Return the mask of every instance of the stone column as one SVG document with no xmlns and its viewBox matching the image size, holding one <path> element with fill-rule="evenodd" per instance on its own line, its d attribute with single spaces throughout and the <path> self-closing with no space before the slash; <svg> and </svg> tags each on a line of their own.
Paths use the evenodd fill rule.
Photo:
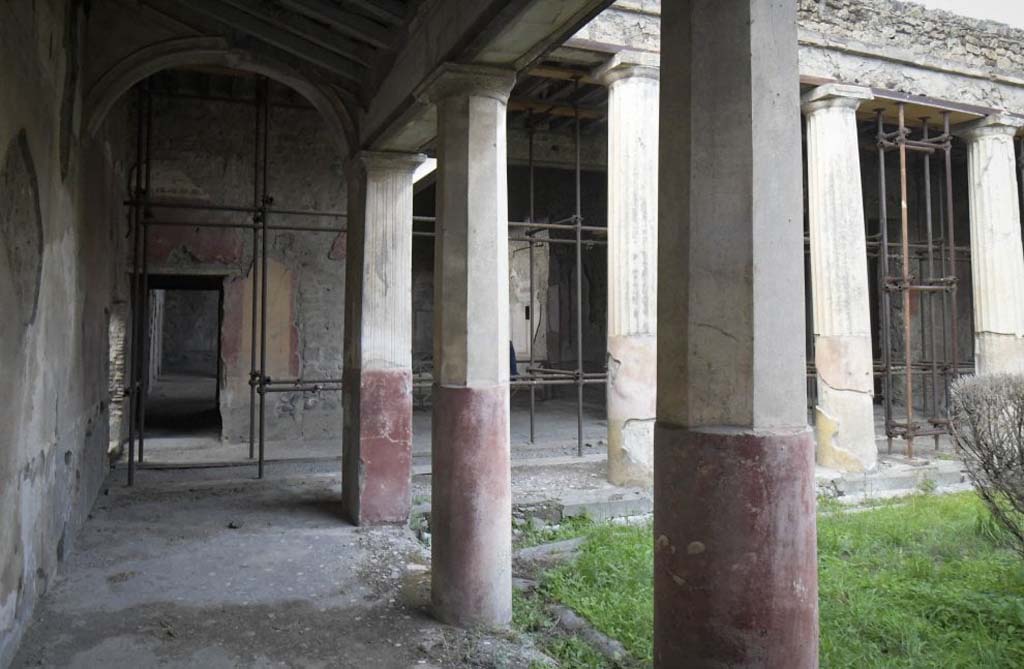
<svg viewBox="0 0 1024 669">
<path fill-rule="evenodd" d="M 662 3 L 662 120 L 660 148 L 657 420 L 654 453 L 654 637 L 655 667 L 756 667 L 800 669 L 818 666 L 814 443 L 806 418 L 806 404 L 800 108 L 795 3 L 778 0 L 731 0 L 727 2 Z"/>
<path fill-rule="evenodd" d="M 624 52 L 615 56 L 598 74 L 609 89 L 608 122 L 608 296 L 607 364 L 608 476 L 613 484 L 651 486 L 652 480 L 653 440 L 656 388 L 657 252 L 659 92 L 658 57 L 650 54 Z"/>
<path fill-rule="evenodd" d="M 995 114 L 966 126 L 961 133 L 967 143 L 970 217 L 970 225 L 976 369 L 978 374 L 1024 372 L 1024 302 L 1020 296 L 1024 293 L 1024 252 L 1022 242 L 1014 143 L 1014 136 L 1024 124 L 1024 120 Z"/>
<path fill-rule="evenodd" d="M 343 506 L 348 517 L 357 525 L 406 522 L 410 509 L 411 448 L 412 444 L 411 299 L 413 172 L 424 159 L 424 155 L 361 151 L 348 164 L 348 225 L 346 277 L 343 467 Z"/>
<path fill-rule="evenodd" d="M 873 362 L 865 231 L 856 112 L 861 103 L 874 98 L 869 88 L 829 83 L 803 95 L 807 134 L 808 211 L 810 234 L 811 280 L 817 392 L 818 401 L 815 410 L 818 464 L 856 473 L 874 468 L 877 460 L 873 402 Z"/>
<path fill-rule="evenodd" d="M 447 64 L 423 89 L 423 97 L 437 105 L 438 121 L 437 226 L 435 244 L 435 304 L 432 463 L 432 601 L 435 614 L 443 621 L 462 626 L 502 627 L 511 621 L 511 501 L 509 395 L 509 307 L 506 106 L 516 76 L 508 70 Z"/>
</svg>

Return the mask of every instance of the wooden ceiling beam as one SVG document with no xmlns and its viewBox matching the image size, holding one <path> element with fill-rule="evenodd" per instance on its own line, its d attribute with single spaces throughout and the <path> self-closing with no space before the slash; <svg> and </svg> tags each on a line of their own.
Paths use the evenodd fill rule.
<svg viewBox="0 0 1024 669">
<path fill-rule="evenodd" d="M 406 5 L 396 0 L 343 0 L 344 4 L 354 7 L 375 18 L 392 25 L 396 25 L 401 24 L 405 17 L 406 13 Z"/>
<path fill-rule="evenodd" d="M 323 22 L 340 32 L 354 39 L 365 42 L 376 48 L 383 49 L 392 49 L 392 35 L 387 29 L 372 21 L 349 11 L 344 10 L 332 2 L 325 0 L 280 0 L 283 5 L 310 18 Z"/>
<path fill-rule="evenodd" d="M 550 85 L 550 80 L 537 77 L 528 77 L 532 80 L 525 81 L 521 80 L 513 90 L 514 95 L 521 97 L 537 97 L 541 90 Z"/>
<path fill-rule="evenodd" d="M 350 39 L 303 16 L 284 10 L 275 11 L 262 4 L 255 4 L 249 0 L 225 0 L 223 1 L 257 18 L 291 32 L 297 36 L 335 53 L 365 67 L 373 66 L 374 51 L 364 44 Z"/>
<path fill-rule="evenodd" d="M 510 99 L 508 107 L 509 111 L 530 111 L 551 116 L 570 118 L 575 118 L 577 109 L 570 105 L 554 103 L 536 99 L 514 97 Z M 600 110 L 581 107 L 578 110 L 580 119 L 596 119 L 601 118 L 605 115 Z"/>
<path fill-rule="evenodd" d="M 599 102 L 605 100 L 608 93 L 606 88 L 602 87 L 592 87 L 574 100 L 575 103 L 584 106 L 592 106 L 595 102 Z"/>
<path fill-rule="evenodd" d="M 586 70 L 548 65 L 543 65 L 531 68 L 526 72 L 531 76 L 542 77 L 544 78 L 573 81 L 578 79 L 581 84 L 603 85 L 600 81 L 591 76 Z"/>
<path fill-rule="evenodd" d="M 217 0 L 190 0 L 187 4 L 198 12 L 262 42 L 269 44 L 298 58 L 323 68 L 342 79 L 361 86 L 363 82 L 363 71 L 351 61 L 280 28 Z"/>
</svg>

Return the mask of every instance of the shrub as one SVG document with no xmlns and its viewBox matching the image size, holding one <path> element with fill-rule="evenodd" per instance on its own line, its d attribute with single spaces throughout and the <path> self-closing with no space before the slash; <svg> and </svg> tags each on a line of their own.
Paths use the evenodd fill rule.
<svg viewBox="0 0 1024 669">
<path fill-rule="evenodd" d="M 997 523 L 1006 530 L 1016 551 L 1024 558 L 1024 375 L 996 374 L 977 377 L 966 377 L 953 384 L 950 411 L 952 432 L 957 445 L 962 452 L 970 479 Z"/>
</svg>

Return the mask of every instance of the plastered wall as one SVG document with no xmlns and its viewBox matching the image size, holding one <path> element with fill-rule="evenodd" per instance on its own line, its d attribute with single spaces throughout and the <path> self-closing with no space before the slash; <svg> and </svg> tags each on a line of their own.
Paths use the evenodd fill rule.
<svg viewBox="0 0 1024 669">
<path fill-rule="evenodd" d="M 39 598 L 52 583 L 105 477 L 108 434 L 108 319 L 118 277 L 123 274 L 120 249 L 124 231 L 120 205 L 125 177 L 123 116 L 114 112 L 97 138 L 80 137 L 81 97 L 78 78 L 80 48 L 86 28 L 81 2 L 40 1 L 0 3 L 0 314 L 0 370 L 4 377 L 0 389 L 0 666 L 6 666 Z"/>
<path fill-rule="evenodd" d="M 251 206 L 254 200 L 256 109 L 252 103 L 259 79 L 178 71 L 160 74 L 153 82 L 152 197 L 158 201 L 194 204 Z M 344 233 L 270 231 L 268 267 L 268 375 L 275 379 L 341 378 L 346 238 Z M 150 270 L 159 274 L 220 276 L 223 287 L 223 314 L 220 335 L 222 439 L 234 443 L 249 439 L 249 388 L 253 288 L 259 297 L 260 282 L 253 282 L 252 232 L 240 229 L 211 230 L 207 228 L 153 227 L 150 234 Z M 267 191 L 277 209 L 345 212 L 346 205 L 342 160 L 318 113 L 285 88 L 272 84 L 267 163 Z M 268 439 L 337 439 L 341 433 L 340 392 L 317 395 L 278 393 L 268 395 Z M 178 221 L 249 223 L 251 214 L 162 208 L 157 215 Z M 271 215 L 270 224 L 342 226 L 344 219 Z M 213 101 L 164 95 L 170 93 L 230 98 L 234 101 Z M 165 330 L 175 327 L 165 319 Z"/>
</svg>

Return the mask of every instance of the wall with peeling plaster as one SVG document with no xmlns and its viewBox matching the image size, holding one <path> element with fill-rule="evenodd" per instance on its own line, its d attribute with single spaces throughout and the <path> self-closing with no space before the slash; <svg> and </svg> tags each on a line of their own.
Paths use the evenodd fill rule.
<svg viewBox="0 0 1024 669">
<path fill-rule="evenodd" d="M 0 666 L 6 666 L 40 596 L 51 586 L 103 481 L 107 469 L 108 415 L 108 319 L 125 269 L 121 260 L 125 228 L 121 204 L 126 171 L 125 114 L 115 109 L 97 138 L 84 139 L 80 133 L 81 93 L 77 74 L 84 28 L 82 3 L 57 0 L 0 3 L 0 200 L 0 312 L 0 365 L 6 381 L 0 385 Z"/>
<path fill-rule="evenodd" d="M 256 111 L 252 103 L 259 79 L 174 70 L 156 75 L 151 84 L 154 91 L 152 171 L 154 199 L 195 204 L 251 205 L 254 199 Z M 342 369 L 345 233 L 271 231 L 268 278 L 268 374 L 274 378 L 340 378 Z M 235 443 L 249 439 L 249 377 L 251 344 L 252 236 L 250 231 L 154 227 L 150 234 L 150 271 L 180 275 L 213 275 L 223 278 L 224 294 L 221 346 L 222 365 L 221 392 L 222 439 Z M 276 208 L 345 212 L 346 200 L 341 158 L 318 113 L 290 90 L 272 83 L 267 188 Z M 341 435 L 341 393 L 307 394 L 279 393 L 268 396 L 268 439 L 334 439 Z M 249 223 L 249 214 L 171 209 L 156 212 L 172 220 Z M 271 215 L 270 224 L 343 226 L 343 219 Z M 233 101 L 198 100 L 164 95 L 170 93 L 229 98 Z"/>
</svg>

